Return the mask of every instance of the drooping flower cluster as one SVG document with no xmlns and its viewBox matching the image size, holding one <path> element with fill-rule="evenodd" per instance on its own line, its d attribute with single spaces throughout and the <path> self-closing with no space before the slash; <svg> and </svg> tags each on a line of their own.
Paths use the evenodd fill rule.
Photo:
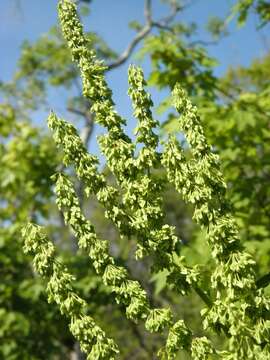
<svg viewBox="0 0 270 360">
<path fill-rule="evenodd" d="M 216 262 L 216 267 L 211 277 L 212 287 L 215 291 L 215 298 L 211 307 L 203 310 L 205 329 L 210 326 L 214 329 L 223 328 L 229 337 L 230 349 L 236 355 L 222 355 L 227 359 L 241 359 L 266 358 L 268 350 L 264 350 L 267 342 L 256 339 L 265 339 L 265 333 L 270 334 L 269 322 L 261 317 L 263 311 L 269 311 L 269 300 L 257 289 L 254 269 L 255 263 L 249 254 L 243 250 L 238 234 L 238 229 L 234 219 L 230 212 L 225 195 L 226 187 L 220 170 L 219 159 L 211 150 L 204 135 L 197 109 L 192 104 L 181 87 L 177 85 L 173 93 L 175 106 L 180 114 L 179 123 L 190 147 L 192 159 L 187 161 L 185 154 L 176 138 L 171 138 L 166 147 L 162 157 L 162 163 L 167 171 L 168 179 L 182 196 L 185 201 L 195 205 L 193 219 L 203 228 L 207 229 L 208 242 L 210 246 L 213 258 Z M 260 323 L 264 323 L 263 330 Z"/>
<path fill-rule="evenodd" d="M 216 331 L 223 331 L 229 339 L 229 348 L 223 351 L 216 350 L 208 338 L 195 336 L 182 319 L 174 323 L 172 311 L 168 309 L 151 309 L 145 292 L 137 280 L 132 280 L 124 267 L 116 265 L 114 259 L 110 254 L 108 241 L 98 238 L 93 225 L 82 213 L 79 200 L 70 179 L 64 174 L 55 174 L 57 205 L 64 215 L 65 221 L 70 227 L 78 240 L 78 247 L 87 252 L 96 271 L 114 294 L 116 301 L 125 307 L 127 317 L 135 322 L 142 321 L 149 332 L 161 332 L 168 330 L 167 342 L 158 354 L 164 359 L 174 359 L 180 349 L 186 349 L 194 360 L 217 358 L 224 359 L 266 359 L 269 354 L 269 321 L 262 316 L 269 310 L 269 300 L 263 296 L 263 290 L 256 290 L 254 261 L 242 248 L 238 236 L 238 230 L 225 198 L 226 187 L 219 166 L 218 156 L 213 153 L 205 138 L 197 111 L 178 84 L 174 91 L 175 107 L 181 115 L 179 121 L 190 147 L 192 158 L 187 160 L 185 152 L 176 138 L 171 138 L 162 152 L 158 152 L 159 138 L 154 132 L 158 124 L 153 118 L 151 110 L 152 101 L 145 89 L 146 83 L 141 69 L 131 65 L 129 71 L 129 91 L 138 125 L 135 130 L 136 140 L 134 144 L 121 127 L 126 123 L 115 111 L 111 92 L 104 78 L 105 65 L 95 58 L 94 50 L 90 51 L 73 0 L 59 0 L 59 16 L 63 33 L 72 55 L 80 70 L 83 84 L 83 94 L 91 103 L 90 111 L 95 114 L 96 121 L 106 129 L 107 133 L 99 138 L 99 145 L 107 160 L 107 164 L 117 182 L 117 187 L 108 185 L 105 176 L 98 168 L 98 159 L 88 153 L 74 127 L 52 113 L 49 117 L 48 124 L 57 145 L 64 151 L 64 165 L 74 166 L 78 178 L 84 183 L 86 195 L 94 194 L 105 210 L 105 215 L 117 228 L 121 237 L 133 235 L 138 241 L 136 256 L 138 260 L 145 256 L 152 256 L 154 272 L 166 269 L 168 274 L 167 282 L 183 295 L 193 288 L 208 306 L 202 312 L 205 329 L 211 327 Z M 71 284 L 71 276 L 55 261 L 54 248 L 38 227 L 29 225 L 24 232 L 25 242 L 25 251 L 35 254 L 34 263 L 36 271 L 49 277 L 48 296 L 59 305 L 63 313 L 71 318 L 71 331 L 80 342 L 89 359 L 113 359 L 118 350 L 116 346 L 93 321 L 83 315 L 83 301 L 74 295 Z M 184 257 L 178 257 L 176 244 L 180 241 L 176 236 L 174 227 L 164 223 L 163 202 L 164 179 L 156 177 L 156 169 L 163 167 L 169 180 L 185 201 L 194 205 L 194 220 L 207 230 L 208 242 L 217 266 L 211 277 L 213 298 L 200 288 L 200 273 L 197 267 L 187 267 Z"/>
<path fill-rule="evenodd" d="M 105 332 L 96 324 L 93 318 L 85 314 L 86 305 L 85 301 L 78 296 L 73 288 L 72 283 L 75 279 L 67 270 L 65 266 L 56 258 L 54 245 L 49 240 L 41 227 L 30 223 L 24 227 L 22 234 L 25 240 L 24 247 L 25 253 L 29 253 L 34 255 L 33 263 L 35 271 L 45 278 L 49 278 L 47 288 L 48 298 L 49 302 L 54 302 L 59 306 L 61 313 L 70 319 L 70 331 L 80 343 L 82 351 L 88 354 L 87 360 L 95 360 L 99 359 L 108 360 L 115 358 L 115 354 L 119 352 L 118 348 L 114 341 L 106 336 Z"/>
</svg>

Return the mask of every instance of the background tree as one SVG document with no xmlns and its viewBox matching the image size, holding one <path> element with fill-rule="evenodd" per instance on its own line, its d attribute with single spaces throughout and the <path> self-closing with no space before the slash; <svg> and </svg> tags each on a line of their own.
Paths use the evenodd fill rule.
<svg viewBox="0 0 270 360">
<path fill-rule="evenodd" d="M 139 56 L 150 56 L 152 61 L 151 84 L 160 88 L 173 87 L 177 78 L 203 110 L 203 119 L 207 134 L 223 161 L 226 180 L 229 184 L 230 193 L 237 218 L 243 234 L 242 239 L 255 254 L 260 264 L 258 271 L 263 275 L 269 270 L 269 247 L 266 242 L 269 237 L 269 224 L 268 195 L 266 184 L 269 174 L 267 138 L 269 137 L 268 126 L 269 108 L 267 84 L 269 77 L 266 58 L 265 65 L 259 61 L 248 69 L 233 70 L 223 79 L 216 79 L 213 74 L 214 61 L 208 55 L 200 36 L 194 39 L 195 26 L 176 21 L 176 14 L 184 11 L 187 5 L 171 1 L 171 11 L 162 19 L 154 19 L 151 10 L 151 1 L 145 1 L 145 24 L 132 23 L 131 25 L 137 32 L 134 39 L 120 56 L 107 46 L 96 33 L 88 34 L 100 57 L 113 69 L 127 61 L 136 49 L 137 44 L 142 44 Z M 20 172 L 20 182 L 8 183 L 13 205 L 7 215 L 3 210 L 3 245 L 5 249 L 2 263 L 10 263 L 10 269 L 18 269 L 17 258 L 21 259 L 22 267 L 29 270 L 26 275 L 20 271 L 19 275 L 35 284 L 39 291 L 36 304 L 30 299 L 35 298 L 34 288 L 27 285 L 28 306 L 35 310 L 29 314 L 25 305 L 19 307 L 19 312 L 31 324 L 29 333 L 24 333 L 23 340 L 14 342 L 14 337 L 1 350 L 7 359 L 22 357 L 23 351 L 34 358 L 36 343 L 28 339 L 38 338 L 41 349 L 37 358 L 52 356 L 69 351 L 75 345 L 69 334 L 63 334 L 63 325 L 58 320 L 59 313 L 51 307 L 47 307 L 40 281 L 33 277 L 29 262 L 22 254 L 19 236 L 7 236 L 7 230 L 12 232 L 13 224 L 17 228 L 35 208 L 44 207 L 48 210 L 39 216 L 45 224 L 50 217 L 52 238 L 67 251 L 67 258 L 79 280 L 77 287 L 87 299 L 97 295 L 90 310 L 98 316 L 106 310 L 107 318 L 99 317 L 107 330 L 116 335 L 117 340 L 126 350 L 126 358 L 149 358 L 149 353 L 161 343 L 158 337 L 152 343 L 140 326 L 134 326 L 129 322 L 123 327 L 122 309 L 111 311 L 111 298 L 88 265 L 87 261 L 83 255 L 75 260 L 69 254 L 75 250 L 74 240 L 63 226 L 62 217 L 53 206 L 50 175 L 61 165 L 51 144 L 47 146 L 50 150 L 51 157 L 42 155 L 40 162 L 49 165 L 41 169 L 29 158 L 28 166 L 22 166 L 25 152 L 38 155 L 44 138 L 37 126 L 31 135 L 23 136 L 22 125 L 11 146 L 21 147 L 22 161 L 17 162 L 17 171 L 10 160 L 0 165 L 4 170 L 8 163 L 9 174 L 17 180 L 16 171 Z M 11 83 L 1 85 L 2 94 L 5 98 L 5 105 L 15 114 L 16 124 L 22 118 L 31 118 L 34 110 L 52 103 L 48 98 L 51 87 L 68 89 L 72 97 L 66 97 L 63 105 L 80 128 L 86 146 L 93 132 L 93 115 L 88 112 L 89 102 L 83 99 L 78 73 L 65 46 L 59 30 L 55 26 L 46 37 L 42 37 L 33 44 L 25 43 L 14 79 Z M 109 235 L 113 243 L 113 250 L 119 262 L 127 265 L 135 277 L 140 277 L 145 286 L 149 273 L 149 264 L 146 260 L 138 267 L 131 258 L 134 241 L 119 242 L 116 233 L 108 221 L 104 221 L 100 206 L 93 201 L 84 199 L 82 185 L 77 182 L 81 202 L 88 214 L 95 215 L 98 231 L 102 236 Z M 166 206 L 168 219 L 177 226 L 178 233 L 185 243 L 183 253 L 189 255 L 194 263 L 203 256 L 207 259 L 209 255 L 197 244 L 201 236 L 191 220 L 191 209 L 185 205 L 169 187 Z M 195 294 L 181 300 L 180 307 L 178 296 L 172 291 L 165 295 L 164 289 L 166 274 L 161 273 L 153 277 L 153 281 L 147 289 L 156 304 L 171 303 L 174 310 L 188 319 L 199 332 L 199 324 L 194 315 L 203 304 Z M 3 313 L 10 312 L 11 319 L 3 324 L 3 335 L 14 333 L 13 310 L 17 311 L 18 285 L 22 280 L 5 266 L 5 293 L 15 292 L 16 296 L 3 298 Z M 40 308 L 40 299 L 48 314 L 48 321 L 44 321 L 43 333 L 34 337 L 31 329 L 35 329 L 38 318 L 36 314 Z M 5 150 L 15 133 L 6 125 L 11 123 L 4 107 L 3 126 L 6 136 L 1 138 Z M 175 114 L 169 114 L 164 123 L 164 134 L 175 129 Z M 21 337 L 26 327 L 21 319 L 17 337 Z M 11 215 L 20 202 L 24 208 L 18 207 L 19 220 Z M 15 239 L 17 244 L 11 253 L 10 241 Z M 81 4 L 81 15 L 87 14 L 87 8 Z M 51 317 L 59 327 L 51 329 Z M 130 336 L 124 336 L 119 329 L 129 332 Z M 3 176 L 3 190 L 8 177 Z M 160 108 L 166 109 L 169 98 Z M 34 149 L 30 146 L 32 142 L 38 144 Z M 7 201 L 3 191 L 3 205 Z M 20 149 L 14 148 L 15 153 L 20 153 Z M 129 340 L 136 338 L 136 345 Z M 22 199 L 22 193 L 29 195 Z M 245 214 L 248 206 L 250 214 Z M 191 310 L 190 303 L 195 304 Z"/>
</svg>

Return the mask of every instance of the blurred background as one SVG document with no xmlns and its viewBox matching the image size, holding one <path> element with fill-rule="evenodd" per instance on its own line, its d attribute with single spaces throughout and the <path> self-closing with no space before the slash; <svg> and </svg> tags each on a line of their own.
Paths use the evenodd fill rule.
<svg viewBox="0 0 270 360">
<path fill-rule="evenodd" d="M 57 245 L 60 255 L 77 278 L 76 289 L 89 302 L 89 311 L 119 344 L 122 359 L 155 359 L 153 353 L 165 343 L 162 336 L 146 334 L 142 325 L 134 325 L 125 318 L 124 309 L 114 303 L 113 297 L 95 273 L 85 254 L 77 251 L 76 241 L 63 223 L 63 218 L 56 208 L 51 176 L 61 165 L 62 154 L 57 150 L 45 123 L 50 109 L 74 124 L 80 132 L 89 151 L 101 157 L 100 166 L 110 181 L 114 181 L 98 149 L 96 137 L 105 130 L 94 124 L 93 115 L 89 113 L 89 103 L 83 98 L 79 73 L 62 38 L 57 17 L 57 1 L 27 0 L 1 0 L 0 7 L 0 170 L 0 359 L 10 360 L 47 359 L 83 359 L 80 349 L 68 331 L 68 325 L 54 304 L 47 305 L 44 283 L 32 272 L 31 259 L 23 254 L 20 227 L 30 219 L 46 226 L 51 237 Z M 242 242 L 257 260 L 258 279 L 269 271 L 270 259 L 270 96 L 270 2 L 261 0 L 181 0 L 113 0 L 80 0 L 77 5 L 89 40 L 89 46 L 96 49 L 98 57 L 108 65 L 106 75 L 118 111 L 127 121 L 126 131 L 132 137 L 136 121 L 132 115 L 132 106 L 127 94 L 127 70 L 130 63 L 142 65 L 154 103 L 153 115 L 160 121 L 159 135 L 165 140 L 170 133 L 179 133 L 177 118 L 170 105 L 170 93 L 176 82 L 180 82 L 198 106 L 206 134 L 215 151 L 220 155 L 233 211 L 240 228 Z M 166 273 L 151 274 L 151 257 L 139 262 L 134 261 L 135 239 L 120 240 L 116 230 L 104 216 L 104 211 L 94 197 L 86 198 L 83 192 L 83 186 L 75 177 L 72 169 L 66 169 L 74 178 L 83 208 L 95 225 L 99 235 L 110 241 L 112 251 L 118 262 L 125 265 L 135 279 L 140 279 L 154 304 L 158 306 L 171 305 L 178 317 L 184 318 L 197 335 L 203 332 L 199 312 L 205 306 L 194 292 L 184 297 L 166 286 Z M 207 247 L 203 245 L 204 235 L 192 222 L 192 208 L 186 205 L 173 189 L 168 186 L 164 198 L 166 221 L 176 227 L 177 234 L 182 241 L 181 253 L 187 256 L 190 265 L 199 264 L 204 270 L 206 286 L 213 265 Z M 208 336 L 218 343 L 225 341 L 209 332 Z M 189 359 L 189 354 L 179 353 L 179 359 Z"/>
</svg>

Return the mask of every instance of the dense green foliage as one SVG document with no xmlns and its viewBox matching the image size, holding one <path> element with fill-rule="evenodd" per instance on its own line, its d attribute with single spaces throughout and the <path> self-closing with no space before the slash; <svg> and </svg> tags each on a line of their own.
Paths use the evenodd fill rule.
<svg viewBox="0 0 270 360">
<path fill-rule="evenodd" d="M 165 144 L 164 150 L 158 134 L 160 126 L 151 113 L 152 101 L 146 91 L 142 71 L 135 66 L 129 69 L 129 91 L 138 123 L 135 143 L 125 135 L 122 126 L 126 122 L 115 112 L 111 92 L 104 79 L 105 64 L 96 60 L 95 53 L 110 66 L 118 57 L 94 32 L 83 36 L 73 8 L 72 18 L 62 9 L 62 24 L 71 52 L 57 27 L 52 29 L 48 37 L 42 37 L 34 44 L 25 43 L 13 83 L 0 83 L 5 100 L 1 105 L 0 122 L 1 150 L 1 216 L 0 359 L 58 359 L 79 356 L 78 345 L 94 359 L 110 357 L 120 349 L 119 358 L 136 359 L 150 359 L 159 351 L 166 358 L 178 358 L 267 359 L 269 355 L 269 271 L 270 247 L 269 140 L 270 136 L 269 119 L 269 55 L 256 61 L 248 68 L 232 68 L 223 79 L 216 79 L 211 71 L 215 63 L 200 44 L 189 40 L 195 27 L 176 22 L 145 37 L 139 57 L 151 56 L 152 66 L 149 83 L 160 88 L 173 88 L 178 80 L 199 107 L 200 119 L 183 91 L 176 87 L 174 99 L 165 99 L 159 110 L 167 110 L 176 105 L 180 117 L 173 110 L 162 125 Z M 30 122 L 31 112 L 46 105 L 50 87 L 69 89 L 64 105 L 79 128 L 87 124 L 79 134 L 74 127 L 51 113 L 48 124 L 53 132 L 55 143 L 63 152 L 57 151 L 49 135 Z M 87 145 L 93 130 L 94 120 L 107 129 L 107 134 L 99 138 L 100 147 L 107 158 L 107 167 L 101 171 L 97 158 L 87 153 Z M 52 303 L 48 305 L 46 299 L 46 282 L 41 281 L 32 270 L 30 256 L 24 255 L 20 228 L 29 220 L 47 225 L 47 236 L 39 226 L 27 226 L 25 250 L 35 254 L 35 269 L 51 279 L 47 290 Z M 239 1 L 233 12 L 243 21 L 252 7 L 250 2 Z M 267 21 L 267 2 L 252 2 L 264 25 Z M 80 69 L 83 75 L 84 97 L 78 84 Z M 143 25 L 132 23 L 132 27 L 139 33 Z M 208 147 L 200 123 L 213 147 Z M 59 211 L 56 209 L 53 191 L 54 183 Z M 56 246 L 60 252 L 61 260 L 53 253 Z M 245 253 L 242 246 L 246 247 L 256 261 Z M 224 242 L 213 241 L 219 233 Z M 86 14 L 87 7 L 81 6 L 78 10 Z M 72 27 L 66 25 L 68 21 L 75 21 Z M 211 251 L 205 244 L 205 238 L 209 241 Z M 69 31 L 78 27 L 77 35 Z M 221 177 L 220 164 L 226 180 Z M 115 343 L 106 337 L 105 333 L 114 339 Z M 64 175 L 62 160 L 67 168 Z M 226 200 L 224 190 L 225 182 L 227 186 Z M 64 219 L 71 231 L 63 225 Z M 60 174 L 51 178 L 60 169 Z"/>
<path fill-rule="evenodd" d="M 106 216 L 116 224 L 120 236 L 137 236 L 138 246 L 135 255 L 138 260 L 151 254 L 153 262 L 152 272 L 167 271 L 167 283 L 180 293 L 185 294 L 193 287 L 209 306 L 202 310 L 203 325 L 206 330 L 212 329 L 219 334 L 223 332 L 229 338 L 228 345 L 222 350 L 215 348 L 207 337 L 194 336 L 183 320 L 174 321 L 170 308 L 158 309 L 149 308 L 146 292 L 142 289 L 137 281 L 129 280 L 125 269 L 115 265 L 115 259 L 109 254 L 107 241 L 99 240 L 93 226 L 81 212 L 79 200 L 71 183 L 62 173 L 56 177 L 57 204 L 63 212 L 66 223 L 70 225 L 78 239 L 79 246 L 87 251 L 97 273 L 101 273 L 104 282 L 116 295 L 116 301 L 126 306 L 126 316 L 134 321 L 144 320 L 146 329 L 151 332 L 158 332 L 169 326 L 168 336 L 165 347 L 158 353 L 163 359 L 174 359 L 180 349 L 185 349 L 195 360 L 217 357 L 229 359 L 266 359 L 269 355 L 269 324 L 265 316 L 269 309 L 269 300 L 256 282 L 255 263 L 249 254 L 245 252 L 238 238 L 238 230 L 224 195 L 226 187 L 219 169 L 219 160 L 206 141 L 197 112 L 179 86 L 174 88 L 174 104 L 180 115 L 180 126 L 189 144 L 192 157 L 188 162 L 177 138 L 170 139 L 162 152 L 157 152 L 158 136 L 152 131 L 158 124 L 152 118 L 151 110 L 152 102 L 149 96 L 144 90 L 145 81 L 139 69 L 131 67 L 129 75 L 130 94 L 134 107 L 134 115 L 140 123 L 135 131 L 136 142 L 144 145 L 135 156 L 135 146 L 120 127 L 126 122 L 115 112 L 111 92 L 104 79 L 104 65 L 95 59 L 95 53 L 89 49 L 77 16 L 75 5 L 69 0 L 59 2 L 59 14 L 63 33 L 72 54 L 73 59 L 79 66 L 83 83 L 83 94 L 89 101 L 96 121 L 107 129 L 108 133 L 99 138 L 100 147 L 107 160 L 108 167 L 116 179 L 121 192 L 113 187 L 106 185 L 106 181 L 97 168 L 98 160 L 87 153 L 74 128 L 52 114 L 49 119 L 49 126 L 54 130 L 56 143 L 64 148 L 64 164 L 74 163 L 79 178 L 85 181 L 87 195 L 94 193 L 106 209 Z M 118 350 L 113 341 L 106 338 L 104 332 L 90 319 L 82 313 L 83 302 L 73 291 L 70 284 L 71 278 L 54 259 L 54 247 L 37 227 L 30 225 L 24 229 L 25 250 L 35 254 L 34 267 L 41 275 L 49 276 L 48 291 L 50 299 L 60 305 L 60 311 L 71 318 L 70 330 L 79 341 L 83 351 L 87 353 L 89 359 L 113 359 Z M 193 219 L 207 229 L 207 237 L 215 264 L 211 279 L 211 295 L 199 288 L 200 279 L 205 271 L 186 266 L 184 257 L 179 257 L 175 247 L 178 240 L 173 227 L 163 223 L 162 204 L 162 194 L 165 178 L 156 179 L 153 170 L 163 166 L 169 180 L 181 194 L 184 200 L 195 205 Z"/>
<path fill-rule="evenodd" d="M 55 156 L 55 149 L 52 142 L 48 136 L 42 133 L 25 120 L 18 121 L 15 112 L 9 104 L 2 104 L 0 117 L 1 127 L 0 131 L 2 140 L 0 149 L 1 157 L 0 163 L 1 169 L 0 179 L 1 183 L 1 238 L 0 242 L 1 250 L 1 294 L 0 298 L 1 316 L 1 335 L 0 358 L 5 359 L 17 358 L 28 359 L 31 352 L 32 359 L 46 358 L 56 351 L 61 352 L 62 345 L 56 340 L 58 336 L 53 324 L 55 322 L 59 322 L 59 327 L 63 328 L 61 343 L 68 340 L 70 336 L 65 331 L 65 324 L 55 311 L 51 311 L 44 300 L 43 284 L 34 275 L 28 258 L 24 256 L 22 250 L 21 227 L 30 217 L 34 218 L 46 216 L 48 201 L 52 195 L 50 176 L 56 171 Z"/>
</svg>

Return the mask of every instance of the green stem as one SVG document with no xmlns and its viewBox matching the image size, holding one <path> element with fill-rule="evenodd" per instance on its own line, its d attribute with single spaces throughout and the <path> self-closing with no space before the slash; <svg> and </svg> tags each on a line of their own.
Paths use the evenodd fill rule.
<svg viewBox="0 0 270 360">
<path fill-rule="evenodd" d="M 212 307 L 212 301 L 211 299 L 206 292 L 201 289 L 201 288 L 196 285 L 196 286 L 193 287 L 195 291 L 198 295 L 204 302 L 209 308 Z"/>
</svg>

